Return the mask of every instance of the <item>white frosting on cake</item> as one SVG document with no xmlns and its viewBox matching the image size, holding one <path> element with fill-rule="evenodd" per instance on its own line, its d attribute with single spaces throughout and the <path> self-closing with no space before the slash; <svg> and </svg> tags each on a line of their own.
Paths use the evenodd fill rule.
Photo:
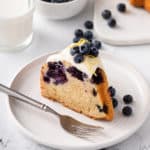
<svg viewBox="0 0 150 150">
<path fill-rule="evenodd" d="M 81 45 L 85 43 L 86 41 L 84 40 L 79 41 L 81 42 L 75 43 L 74 43 L 69 46 L 63 50 L 58 54 L 51 55 L 47 58 L 47 62 L 54 61 L 66 61 L 72 64 L 72 66 L 74 66 L 83 72 L 84 72 L 90 77 L 92 76 L 95 71 L 97 67 L 103 68 L 102 64 L 100 60 L 100 57 L 95 57 L 85 56 L 84 61 L 80 63 L 76 63 L 74 62 L 74 58 L 70 53 L 70 48 L 72 47 Z"/>
</svg>

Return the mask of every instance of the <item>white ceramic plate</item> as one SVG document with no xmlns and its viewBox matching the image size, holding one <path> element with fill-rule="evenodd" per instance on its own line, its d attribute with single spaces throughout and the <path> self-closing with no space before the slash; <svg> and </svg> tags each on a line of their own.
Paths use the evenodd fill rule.
<svg viewBox="0 0 150 150">
<path fill-rule="evenodd" d="M 129 4 L 129 0 L 96 0 L 95 3 L 95 8 L 94 23 L 96 32 L 101 40 L 107 43 L 115 45 L 128 45 L 143 44 L 150 43 L 150 33 L 149 35 L 150 29 L 150 13 L 149 13 L 143 9 L 137 8 L 134 7 Z M 107 21 L 102 18 L 101 14 L 104 9 L 108 9 L 111 10 L 112 14 L 112 16 L 116 19 L 118 26 L 115 28 L 111 28 L 107 25 Z M 122 13 L 118 12 L 117 8 L 116 8 L 118 3 L 119 3 L 121 2 L 125 3 L 127 7 L 127 11 L 126 13 Z"/>
<path fill-rule="evenodd" d="M 103 126 L 105 128 L 100 135 L 96 138 L 94 142 L 86 141 L 75 137 L 65 132 L 60 126 L 59 122 L 56 117 L 50 114 L 41 111 L 37 109 L 17 101 L 11 100 L 11 98 L 8 102 L 11 114 L 12 114 L 13 118 L 20 129 L 28 136 L 38 142 L 47 146 L 65 150 L 95 150 L 101 148 L 107 147 L 118 143 L 126 139 L 134 133 L 143 124 L 147 117 L 149 113 L 149 107 L 150 103 L 149 101 L 150 97 L 149 88 L 147 84 L 139 73 L 127 63 L 109 54 L 102 52 L 101 55 L 111 86 L 112 84 L 117 90 L 117 96 L 119 100 L 126 94 L 132 94 L 134 98 L 134 102 L 132 105 L 134 113 L 132 117 L 124 117 L 121 113 L 121 108 L 122 106 L 121 101 L 120 105 L 116 111 L 115 119 L 111 122 L 103 121 L 96 121 L 82 115 L 66 108 L 56 102 L 50 101 L 40 96 L 39 78 L 40 70 L 41 65 L 45 62 L 48 55 L 43 56 L 33 61 L 27 65 L 17 74 L 12 83 L 11 87 L 37 100 L 47 104 L 60 113 L 69 115 L 86 123 Z"/>
</svg>

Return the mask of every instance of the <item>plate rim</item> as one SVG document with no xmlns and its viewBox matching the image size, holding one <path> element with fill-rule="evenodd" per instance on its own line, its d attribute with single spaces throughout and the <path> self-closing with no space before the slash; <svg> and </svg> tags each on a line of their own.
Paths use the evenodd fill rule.
<svg viewBox="0 0 150 150">
<path fill-rule="evenodd" d="M 94 18 L 95 32 L 96 34 L 104 43 L 109 44 L 113 46 L 132 46 L 145 45 L 150 44 L 150 37 L 145 37 L 141 39 L 139 36 L 137 39 L 132 39 L 132 40 L 130 39 L 127 41 L 123 39 L 119 40 L 120 41 L 116 40 L 111 39 L 113 38 L 103 36 L 103 34 L 99 34 L 100 32 L 98 30 L 99 26 L 98 19 L 96 19 L 97 15 L 97 7 L 100 2 L 99 1 L 101 0 L 97 0 L 94 5 Z"/>
<path fill-rule="evenodd" d="M 140 129 L 147 119 L 150 113 L 150 109 L 145 115 L 145 116 L 135 129 L 127 134 L 126 134 L 123 136 L 118 138 L 114 141 L 115 140 L 109 140 L 109 142 L 104 142 L 104 144 L 99 144 L 95 143 L 95 145 L 91 144 L 89 145 L 72 147 L 70 146 L 65 146 L 62 144 L 56 145 L 56 144 L 44 142 L 44 141 L 38 138 L 33 134 L 19 122 L 15 116 L 11 108 L 10 104 L 10 100 L 9 96 L 7 96 L 7 100 L 6 105 L 7 103 L 7 109 L 13 121 L 18 128 L 23 134 L 24 135 L 28 137 L 32 140 L 38 143 L 49 147 L 62 149 L 67 150 L 80 150 L 78 149 L 85 150 L 94 150 L 96 149 L 109 147 L 113 145 L 118 144 L 130 137 L 138 130 Z M 123 64 L 127 67 L 132 71 L 132 75 L 134 73 L 136 73 L 136 77 L 140 78 L 140 84 L 143 84 L 143 88 L 150 90 L 150 87 L 146 80 L 140 72 L 140 71 L 137 70 L 135 66 L 131 64 L 123 58 L 122 57 L 118 57 L 111 52 L 110 51 L 108 52 L 104 51 L 103 54 L 108 55 L 122 64 Z M 38 60 L 44 57 L 55 54 L 61 52 L 59 51 L 52 51 L 48 53 L 46 53 L 44 54 L 34 58 L 30 61 L 18 69 L 17 73 L 13 76 L 8 85 L 10 87 L 12 87 L 12 85 L 14 82 L 18 74 L 28 66 Z M 147 93 L 147 97 L 149 97 L 150 99 L 150 93 Z"/>
</svg>

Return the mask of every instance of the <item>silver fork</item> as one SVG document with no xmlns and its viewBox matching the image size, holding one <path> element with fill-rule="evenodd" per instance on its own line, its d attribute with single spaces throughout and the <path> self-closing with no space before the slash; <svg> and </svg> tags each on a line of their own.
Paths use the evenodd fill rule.
<svg viewBox="0 0 150 150">
<path fill-rule="evenodd" d="M 83 123 L 71 117 L 66 115 L 62 115 L 57 112 L 48 106 L 27 96 L 12 89 L 1 84 L 0 85 L 0 91 L 5 93 L 9 96 L 27 104 L 31 105 L 42 110 L 46 112 L 49 112 L 55 115 L 59 118 L 60 122 L 61 125 L 64 130 L 77 137 L 89 140 L 96 136 L 98 136 L 100 132 L 103 127 L 90 125 Z"/>
</svg>

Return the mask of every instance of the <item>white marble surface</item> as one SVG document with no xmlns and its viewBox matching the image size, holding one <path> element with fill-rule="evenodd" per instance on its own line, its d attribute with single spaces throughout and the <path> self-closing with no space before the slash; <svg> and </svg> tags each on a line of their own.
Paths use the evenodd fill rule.
<svg viewBox="0 0 150 150">
<path fill-rule="evenodd" d="M 34 39 L 32 45 L 26 49 L 22 51 L 13 53 L 0 53 L 0 83 L 4 84 L 9 85 L 12 78 L 17 72 L 22 67 L 31 60 L 36 57 L 53 50 L 62 49 L 70 43 L 73 36 L 74 29 L 81 27 L 83 27 L 83 22 L 87 19 L 92 19 L 93 11 L 93 3 L 91 0 L 90 2 L 84 11 L 79 15 L 71 19 L 63 21 L 51 21 L 45 20 L 39 16 L 35 15 L 34 22 Z M 47 148 L 34 142 L 27 138 L 23 136 L 14 124 L 9 115 L 7 111 L 6 102 L 7 98 L 4 94 L 0 93 L 0 150 L 52 150 L 52 148 Z M 106 50 L 111 52 L 115 55 L 119 56 L 135 65 L 137 69 L 141 72 L 147 81 L 150 82 L 150 68 L 149 70 L 150 62 L 150 45 L 137 46 L 127 47 L 116 47 L 103 44 L 103 46 Z M 119 144 L 107 149 L 112 150 L 150 150 L 150 136 L 149 132 L 150 124 L 150 116 L 141 129 L 129 139 Z"/>
</svg>

